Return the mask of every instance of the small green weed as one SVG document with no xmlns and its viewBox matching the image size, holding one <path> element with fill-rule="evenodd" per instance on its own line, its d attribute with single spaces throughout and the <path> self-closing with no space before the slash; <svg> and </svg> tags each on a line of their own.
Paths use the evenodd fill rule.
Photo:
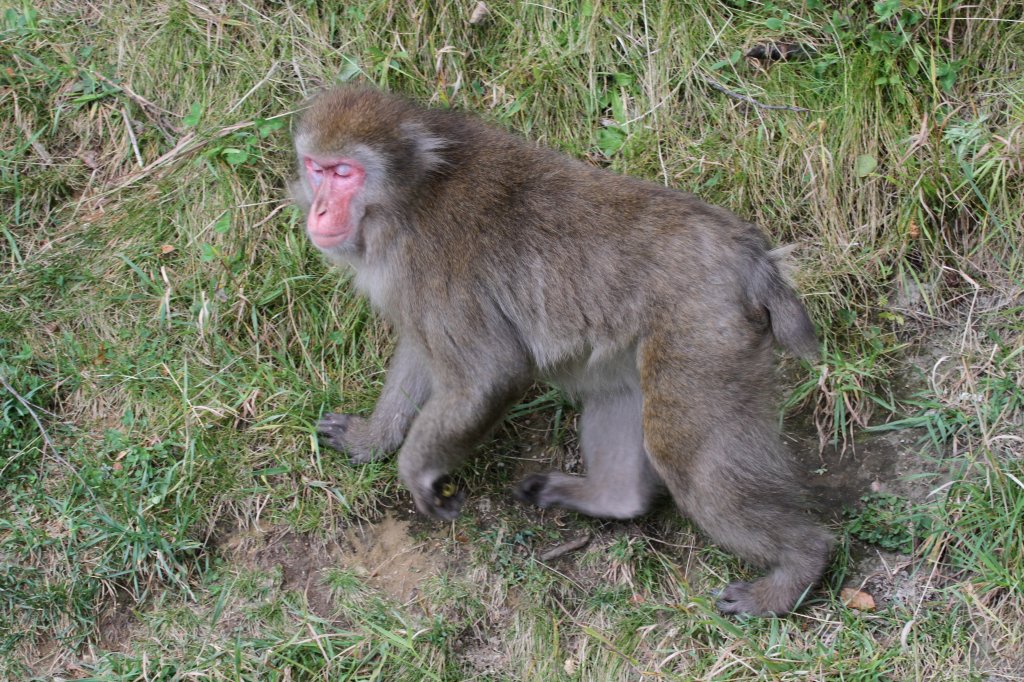
<svg viewBox="0 0 1024 682">
<path fill-rule="evenodd" d="M 911 502 L 894 495 L 882 493 L 875 493 L 861 497 L 863 505 L 860 509 L 845 511 L 847 533 L 861 541 L 887 550 L 910 554 L 914 550 L 915 542 L 927 536 L 935 524 L 928 508 L 919 508 Z"/>
</svg>

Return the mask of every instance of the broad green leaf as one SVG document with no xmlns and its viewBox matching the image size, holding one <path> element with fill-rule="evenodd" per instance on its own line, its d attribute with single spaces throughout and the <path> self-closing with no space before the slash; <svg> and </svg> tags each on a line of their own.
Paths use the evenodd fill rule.
<svg viewBox="0 0 1024 682">
<path fill-rule="evenodd" d="M 861 178 L 866 176 L 873 172 L 877 167 L 877 160 L 871 155 L 867 154 L 863 154 L 858 156 L 855 163 L 855 172 L 856 176 Z"/>
</svg>

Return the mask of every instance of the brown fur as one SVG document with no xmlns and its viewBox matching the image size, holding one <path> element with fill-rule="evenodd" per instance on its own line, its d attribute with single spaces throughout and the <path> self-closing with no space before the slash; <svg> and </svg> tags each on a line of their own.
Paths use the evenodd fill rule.
<svg viewBox="0 0 1024 682">
<path fill-rule="evenodd" d="M 595 516 L 625 518 L 644 513 L 661 486 L 667 487 L 679 507 L 718 543 L 770 571 L 756 583 L 734 583 L 725 588 L 718 606 L 728 613 L 787 613 L 819 578 L 828 559 L 830 536 L 803 511 L 803 497 L 776 429 L 772 405 L 773 339 L 802 358 L 818 354 L 812 324 L 756 227 L 689 194 L 593 168 L 454 111 L 433 110 L 368 88 L 346 87 L 325 92 L 313 101 L 296 128 L 296 152 L 354 159 L 369 169 L 360 207 L 366 208 L 355 234 L 325 255 L 356 270 L 356 284 L 394 325 L 400 340 L 383 394 L 371 418 L 327 414 L 319 427 L 328 443 L 362 462 L 399 448 L 399 472 L 421 512 L 453 519 L 465 495 L 451 485 L 449 475 L 534 379 L 553 381 L 578 397 L 583 404 L 582 441 L 587 477 L 551 472 L 528 477 L 515 491 L 520 499 L 543 506 L 559 505 Z M 308 208 L 314 190 L 302 177 L 294 186 L 298 201 Z"/>
</svg>

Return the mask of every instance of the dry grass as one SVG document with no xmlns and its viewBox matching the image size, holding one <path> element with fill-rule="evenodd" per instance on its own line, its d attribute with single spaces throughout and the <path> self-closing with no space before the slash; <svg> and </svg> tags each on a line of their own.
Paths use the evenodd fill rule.
<svg viewBox="0 0 1024 682">
<path fill-rule="evenodd" d="M 473 4 L 380 0 L 326 7 L 315 2 L 16 3 L 0 16 L 0 392 L 0 675 L 15 679 L 466 679 L 1024 679 L 1024 466 L 1024 266 L 1024 12 L 1011 0 L 970 4 L 888 0 L 854 6 L 820 2 L 499 4 L 481 27 L 467 22 Z M 789 620 L 729 621 L 715 614 L 708 593 L 746 570 L 666 509 L 634 524 L 609 524 L 512 506 L 503 491 L 521 469 L 550 454 L 575 467 L 572 407 L 540 389 L 524 402 L 467 477 L 476 494 L 463 517 L 443 532 L 414 520 L 409 551 L 432 552 L 416 595 L 404 603 L 348 554 L 351 527 L 409 511 L 390 464 L 353 468 L 317 447 L 311 426 L 324 408 L 369 409 L 391 348 L 388 333 L 306 243 L 284 188 L 290 171 L 288 119 L 303 98 L 325 84 L 355 77 L 438 104 L 468 109 L 580 158 L 698 193 L 760 223 L 775 241 L 797 243 L 798 280 L 822 332 L 826 361 L 817 367 L 787 367 L 790 425 L 860 458 L 877 428 L 914 428 L 898 462 L 944 476 L 931 495 L 873 499 L 837 532 L 845 539 L 824 590 Z M 804 45 L 806 58 L 774 62 L 743 58 L 744 50 L 772 41 Z M 543 550 L 586 531 L 594 536 L 586 549 L 547 564 L 535 558 Z M 860 613 L 837 601 L 841 584 L 873 590 L 879 609 Z M 854 539 L 867 526 L 876 542 L 910 542 L 910 554 L 881 554 Z M 271 544 L 246 561 L 228 540 L 241 533 Z"/>
</svg>

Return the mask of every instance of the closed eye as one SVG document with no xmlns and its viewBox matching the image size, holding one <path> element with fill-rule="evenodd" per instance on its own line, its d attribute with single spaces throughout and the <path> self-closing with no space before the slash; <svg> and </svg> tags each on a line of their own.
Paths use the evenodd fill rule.
<svg viewBox="0 0 1024 682">
<path fill-rule="evenodd" d="M 324 172 L 324 168 L 315 162 L 309 159 L 307 159 L 305 164 L 309 178 L 314 187 L 318 187 L 322 181 Z"/>
</svg>

